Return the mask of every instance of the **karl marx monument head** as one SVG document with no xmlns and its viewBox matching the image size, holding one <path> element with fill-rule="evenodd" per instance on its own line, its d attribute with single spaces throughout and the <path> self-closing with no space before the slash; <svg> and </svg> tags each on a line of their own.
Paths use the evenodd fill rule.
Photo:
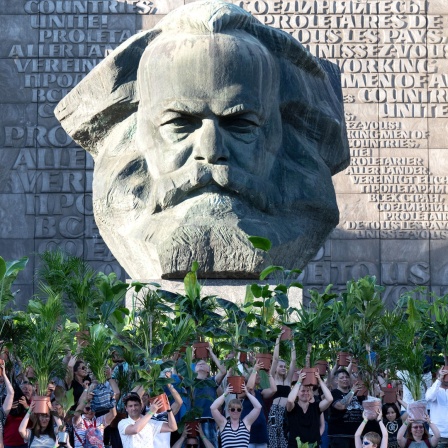
<svg viewBox="0 0 448 448">
<path fill-rule="evenodd" d="M 264 254 L 252 247 L 247 235 L 262 235 L 272 240 L 271 261 L 290 267 L 304 266 L 315 253 L 338 222 L 338 211 L 331 176 L 347 166 L 349 159 L 339 73 L 335 65 L 314 57 L 287 33 L 265 26 L 239 7 L 217 0 L 204 0 L 188 4 L 170 13 L 151 30 L 137 34 L 116 49 L 61 101 L 55 113 L 70 136 L 93 155 L 95 165 L 93 186 L 95 219 L 102 236 L 120 263 L 133 278 L 176 278 L 188 271 L 195 259 L 207 277 L 236 278 L 253 276 L 263 268 Z"/>
</svg>

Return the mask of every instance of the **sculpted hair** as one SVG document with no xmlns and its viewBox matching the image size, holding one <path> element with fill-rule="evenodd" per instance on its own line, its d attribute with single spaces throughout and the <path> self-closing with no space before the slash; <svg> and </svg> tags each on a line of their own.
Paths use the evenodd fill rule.
<svg viewBox="0 0 448 448">
<path fill-rule="evenodd" d="M 247 34 L 253 36 L 277 59 L 281 73 L 280 79 L 289 80 L 280 84 L 280 108 L 284 122 L 291 127 L 301 140 L 313 142 L 319 155 L 333 175 L 345 168 L 349 162 L 349 150 L 345 124 L 339 69 L 335 64 L 315 57 L 288 33 L 262 24 L 250 14 L 237 6 L 220 1 L 203 0 L 188 4 L 173 11 L 158 23 L 152 30 L 140 33 L 127 40 L 107 57 L 58 104 L 55 114 L 67 132 L 84 148 L 95 156 L 103 150 L 101 143 L 111 130 L 135 113 L 138 107 L 137 71 L 143 54 L 153 41 L 166 35 L 184 33 L 213 35 L 218 33 L 229 34 Z M 288 155 L 295 159 L 303 157 L 303 151 L 297 150 L 297 145 L 292 145 Z"/>
</svg>

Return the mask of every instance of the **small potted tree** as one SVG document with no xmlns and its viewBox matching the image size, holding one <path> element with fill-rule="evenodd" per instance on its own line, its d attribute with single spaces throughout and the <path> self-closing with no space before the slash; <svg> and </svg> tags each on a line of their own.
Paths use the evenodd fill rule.
<svg viewBox="0 0 448 448">
<path fill-rule="evenodd" d="M 66 367 L 62 361 L 68 345 L 70 330 L 70 326 L 65 324 L 63 318 L 63 305 L 60 295 L 54 293 L 51 288 L 41 285 L 41 291 L 47 297 L 45 301 L 38 299 L 30 300 L 28 305 L 27 326 L 27 332 L 19 348 L 19 352 L 24 362 L 31 366 L 34 370 L 37 383 L 38 396 L 33 399 L 36 403 L 35 413 L 48 413 L 49 396 L 47 394 L 47 387 L 52 377 L 65 378 Z"/>
<path fill-rule="evenodd" d="M 398 310 L 404 309 L 403 319 L 397 327 L 393 338 L 391 342 L 391 348 L 389 356 L 390 367 L 394 370 L 401 369 L 397 372 L 397 376 L 408 389 L 414 401 L 408 404 L 407 410 L 410 418 L 417 419 L 423 419 L 426 412 L 426 402 L 424 399 L 424 374 L 423 372 L 426 356 L 431 349 L 432 341 L 428 339 L 430 325 L 429 314 L 429 310 L 430 304 L 425 300 L 415 299 L 414 294 L 418 291 L 414 291 L 401 297 L 398 304 Z"/>
<path fill-rule="evenodd" d="M 114 392 L 111 386 L 107 381 L 105 369 L 110 356 L 112 347 L 114 342 L 114 338 L 111 329 L 100 323 L 90 327 L 89 335 L 86 339 L 87 343 L 82 349 L 81 353 L 83 358 L 90 368 L 98 384 L 95 388 L 94 397 L 91 404 L 93 410 L 97 412 L 109 410 L 115 406 Z"/>
</svg>

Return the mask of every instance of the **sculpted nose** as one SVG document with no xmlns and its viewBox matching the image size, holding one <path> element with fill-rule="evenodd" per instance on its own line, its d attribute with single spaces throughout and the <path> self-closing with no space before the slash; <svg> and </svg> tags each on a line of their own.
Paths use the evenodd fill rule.
<svg viewBox="0 0 448 448">
<path fill-rule="evenodd" d="M 227 148 L 226 148 L 218 125 L 214 120 L 208 119 L 204 119 L 200 131 L 199 129 L 200 135 L 198 141 L 195 147 L 194 156 L 195 160 L 214 164 L 228 161 L 229 155 Z"/>
</svg>

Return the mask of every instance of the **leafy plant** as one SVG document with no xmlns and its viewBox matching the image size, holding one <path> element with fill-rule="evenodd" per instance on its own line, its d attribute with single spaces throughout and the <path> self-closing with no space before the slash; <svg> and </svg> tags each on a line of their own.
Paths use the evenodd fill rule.
<svg viewBox="0 0 448 448">
<path fill-rule="evenodd" d="M 101 323 L 90 326 L 88 337 L 86 339 L 87 344 L 83 347 L 81 352 L 83 358 L 88 364 L 93 374 L 100 384 L 104 384 L 106 380 L 105 368 L 109 357 L 111 353 L 111 349 L 114 342 L 113 334 L 110 328 Z"/>
<path fill-rule="evenodd" d="M 162 363 L 153 362 L 146 365 L 145 368 L 139 370 L 138 372 L 139 378 L 136 384 L 140 385 L 146 390 L 150 391 L 151 396 L 156 396 L 164 393 L 164 387 L 175 381 L 171 378 L 168 378 L 163 375 L 163 370 L 169 368 L 173 367 L 174 361 L 170 360 Z"/>
<path fill-rule="evenodd" d="M 60 294 L 55 293 L 50 287 L 41 285 L 42 292 L 48 297 L 45 302 L 39 299 L 30 300 L 28 305 L 27 326 L 27 333 L 19 348 L 19 352 L 22 356 L 23 361 L 33 367 L 38 385 L 39 394 L 44 394 L 47 389 L 47 385 L 52 377 L 57 377 L 61 378 L 65 377 L 66 367 L 62 361 L 66 351 L 70 334 L 70 323 L 64 323 L 63 318 L 63 306 Z"/>
</svg>

